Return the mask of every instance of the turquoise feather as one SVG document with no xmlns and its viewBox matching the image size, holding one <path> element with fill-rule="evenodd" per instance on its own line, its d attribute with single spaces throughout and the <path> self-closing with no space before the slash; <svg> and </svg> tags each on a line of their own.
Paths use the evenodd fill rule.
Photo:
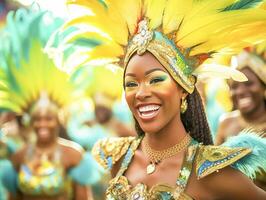
<svg viewBox="0 0 266 200">
<path fill-rule="evenodd" d="M 222 11 L 230 11 L 235 10 L 246 9 L 254 7 L 258 6 L 256 5 L 260 3 L 264 0 L 240 0 L 235 3 L 223 9 Z"/>
<path fill-rule="evenodd" d="M 252 149 L 252 152 L 246 156 L 232 164 L 232 167 L 239 170 L 246 175 L 251 178 L 254 179 L 256 178 L 256 174 L 263 172 L 261 171 L 266 171 L 266 138 L 263 138 L 259 136 L 254 131 L 250 130 L 243 130 L 239 135 L 231 137 L 224 143 L 223 142 L 222 146 L 235 147 L 243 147 Z"/>
<path fill-rule="evenodd" d="M 90 153 L 88 152 L 86 152 L 83 156 L 83 158 L 78 166 L 73 167 L 75 168 L 70 169 L 69 174 L 72 179 L 76 182 L 82 185 L 89 185 L 97 183 L 101 178 L 103 170 L 92 157 Z"/>
</svg>

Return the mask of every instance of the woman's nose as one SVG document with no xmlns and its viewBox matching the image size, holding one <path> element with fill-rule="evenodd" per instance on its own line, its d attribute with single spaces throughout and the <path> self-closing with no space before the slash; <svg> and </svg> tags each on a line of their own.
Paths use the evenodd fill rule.
<svg viewBox="0 0 266 200">
<path fill-rule="evenodd" d="M 36 124 L 40 127 L 46 127 L 47 126 L 47 122 L 44 120 L 39 120 Z"/>
<path fill-rule="evenodd" d="M 136 93 L 136 98 L 140 100 L 143 100 L 151 96 L 151 91 L 149 87 L 150 86 L 148 86 L 143 83 L 143 84 L 140 85 L 137 92 Z"/>
<path fill-rule="evenodd" d="M 236 94 L 234 95 L 240 96 L 245 94 L 248 88 L 246 87 L 245 86 L 245 85 L 240 83 L 237 88 L 236 88 L 234 92 Z"/>
</svg>

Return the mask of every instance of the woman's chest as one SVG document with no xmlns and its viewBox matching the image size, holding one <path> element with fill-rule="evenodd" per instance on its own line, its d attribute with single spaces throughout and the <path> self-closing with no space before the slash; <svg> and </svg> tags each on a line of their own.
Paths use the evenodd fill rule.
<svg viewBox="0 0 266 200">
<path fill-rule="evenodd" d="M 177 185 L 177 181 L 179 177 L 183 159 L 179 157 L 174 157 L 163 161 L 153 166 L 154 168 L 152 173 L 149 173 L 149 168 L 151 165 L 150 163 L 139 156 L 140 157 L 136 156 L 134 158 L 128 167 L 124 174 L 127 178 L 130 184 L 131 185 L 135 186 L 139 183 L 141 183 L 145 184 L 148 188 L 152 188 L 155 185 L 161 184 L 170 185 L 174 187 Z"/>
</svg>

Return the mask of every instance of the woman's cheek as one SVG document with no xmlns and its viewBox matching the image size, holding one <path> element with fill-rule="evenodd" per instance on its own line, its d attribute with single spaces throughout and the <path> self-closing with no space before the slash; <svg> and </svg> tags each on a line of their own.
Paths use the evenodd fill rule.
<svg viewBox="0 0 266 200">
<path fill-rule="evenodd" d="M 161 82 L 151 85 L 153 89 L 155 89 L 157 91 L 167 91 L 171 85 L 169 84 L 171 84 L 169 80 L 164 80 L 166 81 Z"/>
</svg>

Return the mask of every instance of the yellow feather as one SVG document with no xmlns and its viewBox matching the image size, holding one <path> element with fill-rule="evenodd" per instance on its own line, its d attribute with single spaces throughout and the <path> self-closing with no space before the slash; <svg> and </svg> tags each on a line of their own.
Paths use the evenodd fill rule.
<svg viewBox="0 0 266 200">
<path fill-rule="evenodd" d="M 0 107 L 8 107 L 14 111 L 19 112 L 23 112 L 28 111 L 33 102 L 39 97 L 40 92 L 46 91 L 49 96 L 53 97 L 53 100 L 60 105 L 66 105 L 70 103 L 74 98 L 73 91 L 74 87 L 72 83 L 68 82 L 68 75 L 55 67 L 53 61 L 48 58 L 46 54 L 42 50 L 41 44 L 37 41 L 33 41 L 31 47 L 29 54 L 29 61 L 21 60 L 19 67 L 14 64 L 10 58 L 8 65 L 9 65 L 10 74 L 12 74 L 13 78 L 8 77 L 3 68 L 1 72 L 1 76 L 4 74 L 2 81 L 4 87 L 0 89 Z M 7 99 L 10 103 L 10 106 L 5 102 Z M 3 98 L 5 93 L 7 98 Z"/>
<path fill-rule="evenodd" d="M 149 25 L 151 29 L 154 29 L 158 27 L 162 24 L 162 19 L 165 6 L 167 0 L 144 0 L 144 9 L 145 15 L 150 21 Z"/>
<path fill-rule="evenodd" d="M 122 0 L 124 1 L 118 0 L 109 0 L 105 2 L 107 2 L 107 5 L 113 4 L 115 8 L 116 12 L 119 12 L 122 18 L 126 21 L 128 29 L 129 29 L 130 35 L 132 35 L 136 32 L 138 20 L 139 22 L 141 15 L 141 10 L 142 0 Z M 129 13 L 130 11 L 130 15 Z"/>
<path fill-rule="evenodd" d="M 123 47 L 113 43 L 106 43 L 104 44 L 103 44 L 91 49 L 81 49 L 73 55 L 73 58 L 71 55 L 64 65 L 69 66 L 71 62 L 73 66 L 73 62 L 72 61 L 75 57 L 75 61 L 80 59 L 80 61 L 76 62 L 74 67 L 78 67 L 84 65 L 89 62 L 94 60 L 101 59 L 106 59 L 113 60 L 113 58 L 123 57 L 121 56 L 124 54 L 124 50 Z"/>
<path fill-rule="evenodd" d="M 82 30 L 81 31 L 77 31 L 72 34 L 71 34 L 65 38 L 62 42 L 65 43 L 71 43 L 81 38 L 86 39 L 88 39 L 92 40 L 101 41 L 101 43 L 105 41 L 109 41 L 110 39 L 110 37 L 107 37 L 107 36 L 100 33 L 90 31 Z"/>
<path fill-rule="evenodd" d="M 207 16 L 211 14 L 219 13 L 221 10 L 239 0 L 225 0 L 219 1 L 209 0 L 205 0 L 203 1 L 193 1 L 193 5 L 187 13 L 184 19 L 184 24 L 187 23 L 188 23 L 193 19 L 198 18 L 202 16 Z"/>
<path fill-rule="evenodd" d="M 107 4 L 108 9 L 107 10 L 107 14 L 108 12 L 107 18 L 103 19 L 105 23 L 104 24 L 105 26 L 109 26 L 109 29 L 112 30 L 112 34 L 116 39 L 116 37 L 121 39 L 117 42 L 122 45 L 126 45 L 128 41 L 129 30 L 128 29 L 127 24 L 125 20 L 121 14 L 117 10 L 116 4 Z M 106 23 L 106 19 L 108 19 L 108 23 Z M 108 3 L 107 1 L 106 3 Z"/>
<path fill-rule="evenodd" d="M 185 0 L 187 1 L 179 0 L 168 0 L 166 3 L 166 5 L 163 18 L 163 31 L 166 35 L 167 34 L 177 29 L 182 21 L 185 15 L 188 13 L 192 6 L 193 0 Z"/>
<path fill-rule="evenodd" d="M 106 23 L 106 19 L 110 18 L 109 17 L 106 13 L 105 15 L 100 17 L 98 16 L 86 16 L 78 17 L 69 21 L 64 25 L 63 29 L 65 29 L 71 26 L 77 26 L 89 24 L 89 26 L 94 26 L 96 27 L 103 32 L 104 32 L 109 35 L 118 43 L 124 45 L 127 43 L 128 39 L 128 31 L 126 25 L 127 24 L 122 25 L 118 23 L 111 21 L 111 20 Z"/>
<path fill-rule="evenodd" d="M 225 48 L 225 46 L 230 53 L 234 53 L 241 50 L 243 48 L 259 42 L 264 38 L 266 39 L 265 37 L 266 27 L 266 21 L 264 22 L 256 23 L 241 27 L 235 30 L 225 30 L 223 33 L 214 35 L 210 37 L 208 41 L 192 49 L 191 54 L 192 55 L 200 54 L 201 52 L 205 52 L 214 51 Z M 223 41 L 222 43 L 219 41 Z"/>
<path fill-rule="evenodd" d="M 121 57 L 124 53 L 124 49 L 121 46 L 113 44 L 111 45 L 107 44 L 94 48 L 89 54 L 89 58 L 92 59 L 97 59 L 102 57 L 105 58 Z"/>
<path fill-rule="evenodd" d="M 256 22 L 260 20 L 266 20 L 266 12 L 260 9 L 247 10 L 248 9 L 244 11 L 238 11 L 240 10 L 230 12 L 220 13 L 199 18 L 192 20 L 191 23 L 183 26 L 178 33 L 178 42 L 181 46 L 186 47 L 190 47 L 208 41 L 210 35 L 220 34 L 227 30 L 233 30 L 239 28 L 237 27 L 245 26 L 245 24 L 251 23 L 254 21 Z"/>
</svg>

